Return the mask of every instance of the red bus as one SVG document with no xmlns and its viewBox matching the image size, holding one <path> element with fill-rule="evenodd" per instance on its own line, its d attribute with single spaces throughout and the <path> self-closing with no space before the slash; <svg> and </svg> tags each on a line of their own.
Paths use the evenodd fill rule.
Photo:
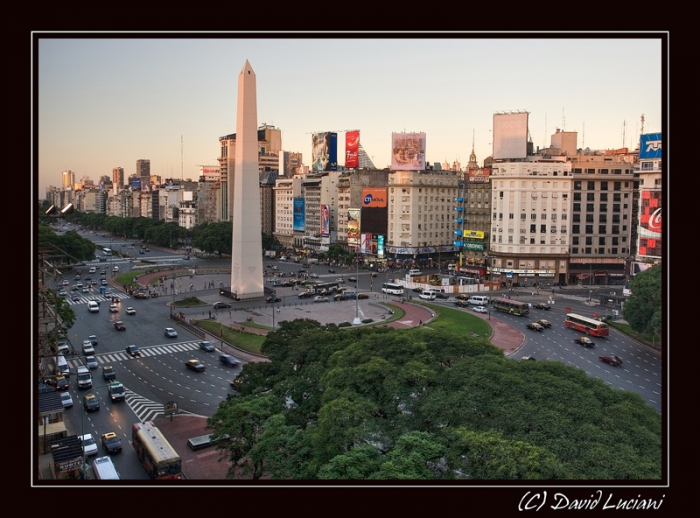
<svg viewBox="0 0 700 518">
<path fill-rule="evenodd" d="M 576 314 L 571 313 L 566 315 L 565 325 L 578 331 L 586 333 L 587 335 L 598 336 L 609 336 L 609 326 L 603 322 Z"/>
<path fill-rule="evenodd" d="M 141 462 L 152 479 L 182 479 L 181 462 L 181 458 L 162 434 L 159 429 L 154 426 L 152 422 L 147 422 L 143 423 L 137 423 L 132 426 L 132 444 L 136 451 Z"/>
</svg>

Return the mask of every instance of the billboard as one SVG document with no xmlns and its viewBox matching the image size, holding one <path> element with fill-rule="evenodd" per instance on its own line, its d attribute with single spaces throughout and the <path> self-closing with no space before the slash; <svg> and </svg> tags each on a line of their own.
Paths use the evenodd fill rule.
<svg viewBox="0 0 700 518">
<path fill-rule="evenodd" d="M 392 133 L 392 157 L 390 169 L 394 171 L 399 170 L 425 170 L 426 133 Z"/>
<path fill-rule="evenodd" d="M 486 183 L 490 181 L 490 168 L 482 168 L 480 169 L 468 170 L 468 183 Z"/>
<path fill-rule="evenodd" d="M 132 177 L 132 189 L 136 190 L 140 190 L 141 188 L 141 182 L 140 177 Z"/>
<path fill-rule="evenodd" d="M 364 208 L 369 208 L 373 207 L 380 208 L 385 208 L 387 205 L 387 188 L 362 188 L 362 197 L 363 201 L 362 206 Z"/>
<path fill-rule="evenodd" d="M 377 254 L 379 258 L 383 258 L 384 256 L 384 238 L 385 236 L 381 234 L 377 236 Z"/>
<path fill-rule="evenodd" d="M 653 133 L 651 134 L 644 134 L 640 136 L 639 159 L 658 159 L 662 158 L 662 133 Z"/>
<path fill-rule="evenodd" d="M 463 233 L 463 237 L 467 238 L 478 239 L 484 239 L 485 235 L 484 231 L 464 230 Z"/>
<path fill-rule="evenodd" d="M 330 232 L 329 231 L 329 205 L 321 205 L 321 237 L 328 237 Z"/>
<path fill-rule="evenodd" d="M 521 113 L 501 114 L 495 114 L 493 121 L 493 130 L 494 134 L 493 147 L 493 159 L 518 159 L 527 157 L 528 112 Z"/>
<path fill-rule="evenodd" d="M 361 209 L 357 208 L 349 208 L 348 211 L 348 221 L 347 240 L 348 244 L 360 245 L 360 219 Z"/>
<path fill-rule="evenodd" d="M 305 231 L 305 198 L 293 198 L 293 231 Z"/>
<path fill-rule="evenodd" d="M 662 194 L 661 190 L 641 190 L 640 195 L 639 228 L 638 232 L 639 238 L 638 255 L 650 257 L 661 257 L 662 248 L 662 209 L 661 204 L 662 198 Z"/>
<path fill-rule="evenodd" d="M 314 133 L 312 136 L 312 171 L 337 171 L 337 133 L 325 132 L 320 133 Z"/>
<path fill-rule="evenodd" d="M 372 233 L 361 233 L 361 245 L 360 252 L 364 254 L 372 254 Z"/>
<path fill-rule="evenodd" d="M 359 165 L 359 130 L 346 132 L 345 161 L 345 168 L 357 168 Z"/>
</svg>

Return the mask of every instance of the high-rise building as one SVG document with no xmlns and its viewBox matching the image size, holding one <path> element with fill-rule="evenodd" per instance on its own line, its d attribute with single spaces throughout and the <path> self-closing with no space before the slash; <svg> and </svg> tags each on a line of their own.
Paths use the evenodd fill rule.
<svg viewBox="0 0 700 518">
<path fill-rule="evenodd" d="M 150 183 L 150 159 L 140 159 L 136 161 L 136 176 L 141 179 L 141 186 L 146 185 Z"/>
<path fill-rule="evenodd" d="M 124 184 L 124 169 L 120 167 L 115 167 L 117 168 L 113 168 L 112 175 L 112 184 L 117 188 L 121 188 Z"/>
<path fill-rule="evenodd" d="M 75 173 L 69 170 L 62 173 L 62 189 L 72 189 L 75 183 Z"/>
</svg>

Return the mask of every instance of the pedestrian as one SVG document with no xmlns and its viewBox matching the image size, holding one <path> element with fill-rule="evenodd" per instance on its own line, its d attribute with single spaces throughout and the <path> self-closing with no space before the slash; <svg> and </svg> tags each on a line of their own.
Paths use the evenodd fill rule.
<svg viewBox="0 0 700 518">
<path fill-rule="evenodd" d="M 211 310 L 209 310 L 209 317 L 211 320 Z"/>
<path fill-rule="evenodd" d="M 419 325 L 422 325 L 422 320 L 419 320 Z"/>
</svg>

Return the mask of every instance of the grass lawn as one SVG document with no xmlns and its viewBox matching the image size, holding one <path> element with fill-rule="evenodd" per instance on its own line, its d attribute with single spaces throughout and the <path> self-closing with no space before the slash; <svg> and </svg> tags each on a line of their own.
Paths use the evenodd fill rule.
<svg viewBox="0 0 700 518">
<path fill-rule="evenodd" d="M 261 347 L 266 337 L 262 335 L 251 334 L 234 330 L 216 321 L 208 320 L 199 320 L 196 325 L 200 327 L 216 337 L 222 337 L 224 341 L 241 349 L 252 352 L 260 353 Z"/>
<path fill-rule="evenodd" d="M 420 304 L 428 308 L 436 315 L 435 319 L 424 326 L 432 329 L 436 329 L 462 336 L 477 336 L 482 338 L 489 339 L 492 334 L 492 329 L 487 320 L 484 320 L 463 310 L 455 309 L 429 304 L 422 303 Z"/>
<path fill-rule="evenodd" d="M 625 334 L 657 350 L 661 348 L 661 337 L 652 335 L 638 333 L 632 330 L 631 326 L 629 324 L 625 324 L 615 321 L 608 320 L 607 324 Z"/>
</svg>

